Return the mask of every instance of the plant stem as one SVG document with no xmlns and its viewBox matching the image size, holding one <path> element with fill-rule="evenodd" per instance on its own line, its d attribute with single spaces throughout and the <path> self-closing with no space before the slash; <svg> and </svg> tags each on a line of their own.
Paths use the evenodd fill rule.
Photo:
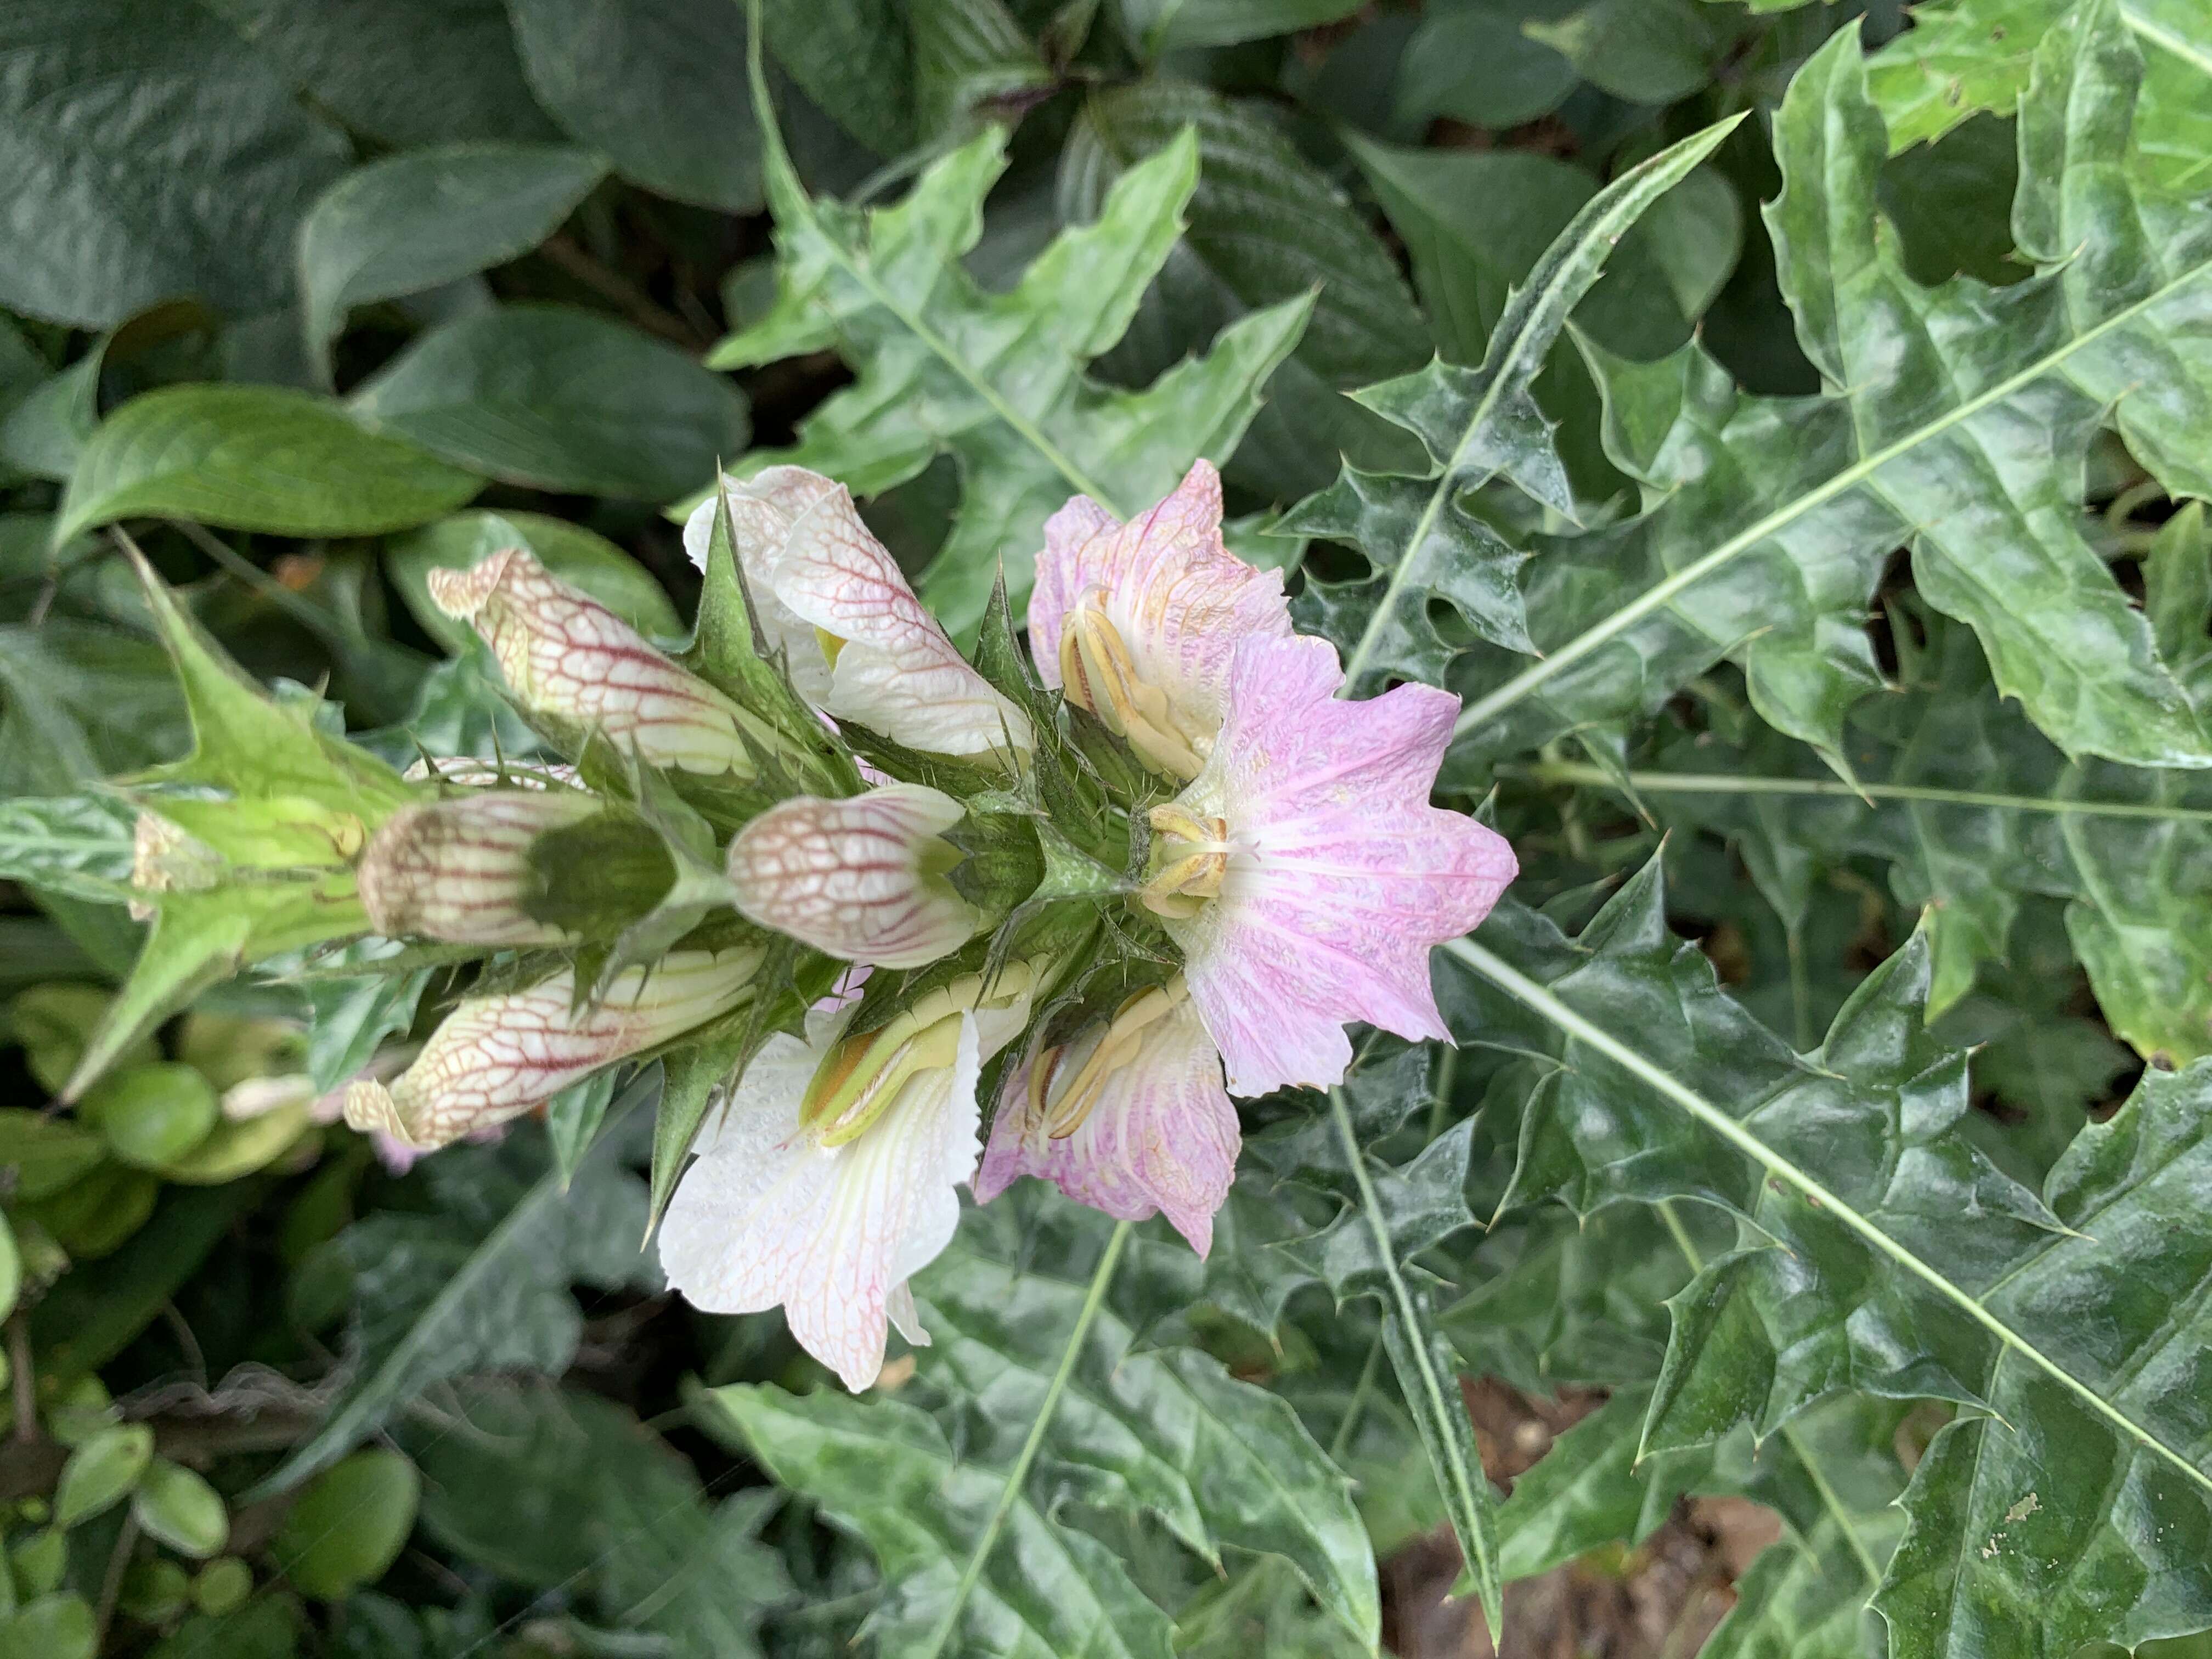
<svg viewBox="0 0 2212 1659">
<path fill-rule="evenodd" d="M 1855 786 L 1836 779 L 1789 778 L 1749 775 L 1677 773 L 1639 770 L 1626 773 L 1626 782 L 1639 792 L 1732 795 L 1753 794 L 1898 800 L 2052 814 L 2212 822 L 2212 809 L 2015 795 L 1920 786 L 1863 782 Z M 1610 787 L 1615 781 L 1595 764 L 1555 761 L 1500 766 L 1498 775 L 1547 783 Z"/>
</svg>

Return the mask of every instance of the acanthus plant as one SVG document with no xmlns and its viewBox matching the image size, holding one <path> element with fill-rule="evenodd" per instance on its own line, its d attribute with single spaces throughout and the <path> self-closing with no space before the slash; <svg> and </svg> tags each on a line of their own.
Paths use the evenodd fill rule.
<svg viewBox="0 0 2212 1659">
<path fill-rule="evenodd" d="M 545 754 L 427 757 L 404 774 L 245 685 L 157 583 L 148 589 L 194 711 L 194 757 L 128 786 L 141 817 L 132 896 L 155 922 L 145 959 L 75 1087 L 191 991 L 231 969 L 474 976 L 407 1070 L 354 1083 L 349 1120 L 423 1150 L 544 1109 L 568 1142 L 590 1139 L 617 1068 L 661 1066 L 651 1186 L 668 1281 L 704 1310 L 770 1310 L 852 1390 L 884 1383 L 893 1330 L 923 1346 L 922 1398 L 741 1386 L 714 1398 L 752 1455 L 875 1548 L 885 1651 L 1167 1651 L 1167 1619 L 1067 1510 L 1142 1510 L 1211 1562 L 1225 1542 L 1289 1560 L 1304 1591 L 1371 1645 L 1376 1577 L 1337 1474 L 1392 1389 L 1494 1625 L 1506 1582 L 1650 1528 L 1683 1492 L 1751 1492 L 1791 1529 L 1747 1578 L 1728 1652 L 1789 1633 L 1809 1651 L 2057 1656 L 2212 1627 L 2205 923 L 2160 894 L 2204 895 L 2207 550 L 2193 510 L 2160 533 L 2139 611 L 2078 523 L 2081 454 L 2107 424 L 2171 497 L 2203 494 L 2211 238 L 2203 205 L 2136 167 L 2130 24 L 2100 2 L 2048 30 L 2021 97 L 2018 245 L 2039 269 L 2009 288 L 1907 278 L 1875 194 L 1886 135 L 1848 31 L 1803 69 L 1774 121 L 1784 185 L 1768 222 L 1818 393 L 1754 398 L 1695 341 L 1651 363 L 1578 339 L 1632 503 L 1580 501 L 1534 388 L 1612 248 L 1729 135 L 1708 129 L 1628 170 L 1577 216 L 1498 316 L 1481 355 L 1370 389 L 1362 400 L 1420 441 L 1426 471 L 1346 471 L 1273 527 L 1357 548 L 1368 578 L 1285 584 L 1228 550 L 1212 467 L 1162 468 L 1228 450 L 1300 320 L 1296 303 L 1244 318 L 1170 396 L 1102 392 L 1076 364 L 1125 325 L 1155 261 L 1070 333 L 1014 331 L 1001 398 L 957 355 L 1007 337 L 957 269 L 1000 154 L 988 135 L 925 169 L 905 204 L 863 216 L 808 201 L 771 142 L 784 297 L 723 361 L 839 345 L 865 373 L 804 432 L 797 459 L 722 483 L 685 527 L 705 583 L 695 636 L 670 655 L 514 548 L 431 579 L 437 605 L 472 628 Z M 2149 1073 L 2107 1122 L 2038 1122 L 2036 1153 L 1993 1136 L 1973 1090 L 2031 1097 L 1972 1006 L 1978 974 L 2027 975 L 2059 934 Z M 1794 968 L 1813 933 L 1864 928 L 1869 858 L 1922 926 L 1856 983 L 1729 988 L 1669 916 L 1775 930 Z M 1614 1390 L 1498 1508 L 1458 1395 L 1462 1370 Z M 960 457 L 970 506 L 934 582 L 965 653 L 863 525 L 851 498 L 913 475 L 941 449 Z M 1120 238 L 1164 254 L 1186 144 L 1130 173 L 1099 225 L 1070 234 L 1006 309 L 1043 311 L 1076 253 Z M 1148 1346 L 1141 1312 L 1167 1327 L 1222 1316 L 1273 1343 L 1296 1417 L 1188 1348 Z M 1280 1343 L 1288 1303 L 1316 1284 L 1338 1303 L 1347 1400 L 1302 1383 Z M 1660 822 L 1723 830 L 1771 910 L 1709 915 L 1691 838 L 1660 843 Z M 927 244 L 911 293 L 870 262 Z M 1142 495 L 1100 501 L 1090 468 Z M 1885 573 L 1908 545 L 1915 594 Z M 1879 600 L 1893 668 L 1865 626 Z"/>
</svg>

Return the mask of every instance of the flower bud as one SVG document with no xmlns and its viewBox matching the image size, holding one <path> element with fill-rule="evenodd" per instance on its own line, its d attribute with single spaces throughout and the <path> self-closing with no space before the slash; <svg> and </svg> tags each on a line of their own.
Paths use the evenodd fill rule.
<svg viewBox="0 0 2212 1659">
<path fill-rule="evenodd" d="M 438 1029 L 413 1064 L 388 1088 L 376 1081 L 356 1081 L 347 1091 L 344 1119 L 356 1130 L 388 1134 L 410 1146 L 428 1150 L 526 1113 L 595 1070 L 670 1040 L 740 1005 L 750 996 L 763 952 L 750 946 L 717 951 L 678 951 L 618 975 L 603 1000 L 572 1016 L 574 975 L 566 970 L 523 992 L 465 1000 Z"/>
<path fill-rule="evenodd" d="M 727 867 L 743 915 L 841 959 L 892 968 L 917 968 L 951 954 L 975 933 L 981 919 L 945 877 L 962 856 L 942 836 L 964 816 L 959 802 L 921 785 L 895 784 L 842 800 L 802 797 L 781 803 L 757 817 L 733 840 Z"/>
<path fill-rule="evenodd" d="M 633 748 L 649 763 L 712 775 L 753 773 L 753 762 L 740 732 L 744 721 L 737 704 L 658 651 L 607 608 L 553 577 L 526 550 L 513 549 L 494 554 L 469 570 L 434 569 L 427 577 L 430 595 L 444 613 L 469 622 L 490 647 L 516 697 L 533 712 L 583 729 L 599 728 L 621 749 Z"/>
<path fill-rule="evenodd" d="M 358 890 L 372 926 L 387 938 L 417 937 L 453 942 L 506 946 L 566 943 L 574 933 L 535 915 L 545 886 L 545 872 L 531 855 L 539 836 L 580 823 L 606 810 L 600 800 L 581 793 L 484 790 L 403 809 L 390 817 L 370 841 L 357 871 Z"/>
<path fill-rule="evenodd" d="M 1035 963 L 1014 963 L 989 978 L 971 974 L 926 994 L 883 1026 L 845 1037 L 833 1045 L 822 1060 L 803 1097 L 799 1113 L 799 1126 L 821 1146 L 838 1146 L 857 1139 L 899 1099 L 908 1081 L 927 1072 L 951 1066 L 957 1054 L 963 1017 L 972 1014 L 992 1024 L 986 1047 L 993 1053 L 1025 1024 L 1030 995 L 1039 980 Z"/>
</svg>

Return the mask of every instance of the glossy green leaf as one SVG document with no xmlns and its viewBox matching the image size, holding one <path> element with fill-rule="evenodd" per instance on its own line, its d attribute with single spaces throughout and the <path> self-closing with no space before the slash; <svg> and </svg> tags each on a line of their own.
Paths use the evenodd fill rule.
<svg viewBox="0 0 2212 1659">
<path fill-rule="evenodd" d="M 157 1541 L 192 1559 L 204 1559 L 221 1553 L 228 1540 L 229 1521 L 222 1498 L 201 1476 L 179 1464 L 157 1456 L 145 1471 L 132 1498 L 131 1515 L 142 1530 Z"/>
<path fill-rule="evenodd" d="M 349 406 L 360 419 L 473 472 L 538 489 L 659 501 L 673 498 L 710 474 L 718 459 L 742 449 L 748 430 L 744 400 L 726 381 L 706 372 L 678 349 L 607 316 L 561 307 L 517 306 L 457 320 L 426 336 L 353 394 Z"/>
<path fill-rule="evenodd" d="M 1148 58 L 1187 48 L 1229 46 L 1296 32 L 1336 21 L 1357 9 L 1348 0 L 1121 0 L 1119 8 L 1122 26 L 1133 44 Z"/>
<path fill-rule="evenodd" d="M 1379 1619 L 1369 1550 L 1342 1479 L 1282 1402 L 1230 1378 L 1217 1362 L 1189 1348 L 1131 1352 L 1133 1333 L 1112 1304 L 1129 1231 L 1054 1203 L 1029 1210 L 1051 1226 L 1043 1235 L 1006 1200 L 969 1217 L 958 1242 L 916 1281 L 916 1296 L 933 1341 L 921 1370 L 949 1402 L 991 1401 L 988 1413 L 948 1409 L 942 1420 L 896 1400 L 861 1405 L 825 1392 L 795 1397 L 766 1387 L 723 1389 L 714 1395 L 773 1472 L 866 1536 L 883 1565 L 890 1591 L 873 1626 L 887 1650 L 921 1656 L 989 1650 L 1025 1655 L 1167 1653 L 1169 1623 L 1097 1541 L 1053 1516 L 1058 1498 L 1156 1516 L 1184 1546 L 1212 1562 L 1225 1547 L 1283 1556 L 1326 1609 L 1370 1643 Z M 945 1427 L 963 1419 L 982 1434 L 954 1458 Z M 1051 1241 L 1049 1258 L 1038 1261 L 1024 1240 Z"/>
<path fill-rule="evenodd" d="M 1417 367 L 1426 354 L 1419 321 L 1393 258 L 1333 179 L 1306 159 L 1258 101 L 1224 99 L 1182 80 L 1158 77 L 1090 96 L 1060 160 L 1056 196 L 1062 220 L 1085 223 L 1097 217 L 1108 190 L 1133 166 L 1169 149 L 1188 128 L 1199 142 L 1199 179 L 1185 211 L 1189 228 L 1139 301 L 1122 340 L 1098 361 L 1101 373 L 1121 385 L 1152 380 L 1210 344 L 1224 329 L 1265 307 L 1313 295 L 1313 313 L 1291 357 L 1268 380 L 1266 398 L 1225 469 L 1231 483 L 1283 501 L 1325 483 L 1340 448 L 1376 466 L 1419 457 L 1407 436 L 1347 398 L 1349 390 Z"/>
<path fill-rule="evenodd" d="M 108 796 L 86 795 L 18 799 L 0 802 L 0 877 L 95 902 L 121 902 L 129 880 L 132 855 L 131 811 Z"/>
<path fill-rule="evenodd" d="M 950 627 L 969 630 L 981 620 L 1001 561 L 1016 607 L 1024 601 L 1044 520 L 1073 494 L 1085 493 L 1125 516 L 1165 495 L 1196 457 L 1224 458 L 1253 416 L 1258 388 L 1295 343 L 1310 302 L 1295 300 L 1257 313 L 1225 331 L 1207 356 L 1169 373 L 1144 392 L 1107 391 L 1085 378 L 1083 364 L 1116 341 L 1174 242 L 1196 179 L 1196 143 L 1186 139 L 1122 176 L 1094 224 L 1061 233 L 1008 294 L 985 295 L 957 264 L 980 234 L 982 199 L 1006 166 L 1004 135 L 990 131 L 931 166 L 898 206 L 865 213 L 805 196 L 780 140 L 771 140 L 766 163 L 780 253 L 778 301 L 768 316 L 718 348 L 710 362 L 735 368 L 834 345 L 860 366 L 858 382 L 834 395 L 802 423 L 799 444 L 788 452 L 754 452 L 748 466 L 784 460 L 829 472 L 865 496 L 915 476 L 939 453 L 951 452 L 963 470 L 963 505 L 951 537 L 924 579 L 924 592 Z"/>
<path fill-rule="evenodd" d="M 2128 1599 L 2144 1597 L 2136 1631 L 2166 1634 L 2212 1622 L 2212 1585 L 2200 1570 L 2212 1522 L 2212 1456 L 2172 1378 L 2206 1364 L 2207 1333 L 2166 1310 L 2191 1306 L 2207 1264 L 2153 1218 L 2191 1200 L 2202 1115 L 2177 1129 L 2174 1115 L 2203 1079 L 2152 1078 L 2113 1125 L 2084 1132 L 2039 1196 L 1999 1173 L 1960 1131 L 1968 1106 L 1966 1060 L 1922 1028 L 1929 951 L 1917 938 L 1862 985 L 1814 1056 L 1797 1057 L 1741 1013 L 1698 951 L 1668 934 L 1650 871 L 1624 889 L 1565 954 L 1541 925 L 1505 911 L 1451 953 L 1482 980 L 1555 1028 L 1565 1066 L 1543 1084 L 1524 1123 L 1517 1192 L 1590 1207 L 1620 1198 L 1699 1197 L 1746 1218 L 1743 1248 L 1708 1263 L 1673 1304 L 1676 1327 L 1643 1444 L 1648 1452 L 1707 1443 L 1743 1423 L 1771 1431 L 1833 1389 L 1956 1401 L 1969 1413 L 1949 1433 L 2010 1461 L 2008 1506 L 2033 1488 L 2070 1556 L 2043 1551 L 2040 1560 L 2140 1561 L 2141 1570 L 2042 1579 L 2036 1615 L 2049 1617 L 2052 1646 L 1979 1646 L 1980 1593 L 1918 1597 L 1914 1618 L 1892 1621 L 1900 1653 L 2063 1652 Z M 1906 1503 L 1925 1541 L 1890 1569 L 1888 1597 L 1942 1560 L 1979 1585 L 1977 1554 L 1988 1542 L 1949 1464 L 1930 1456 Z M 1527 960 L 1546 983 L 1509 966 L 1508 956 Z"/>
<path fill-rule="evenodd" d="M 916 137 L 912 39 L 893 0 L 766 0 L 767 42 L 775 58 L 812 100 L 854 137 L 882 155 L 896 155 L 909 148 Z"/>
<path fill-rule="evenodd" d="M 1417 131 L 1434 117 L 1445 116 L 1474 125 L 1501 130 L 1517 126 L 1556 110 L 1577 84 L 1577 70 L 1559 51 L 1524 32 L 1524 23 L 1559 21 L 1577 10 L 1577 0 L 1473 0 L 1426 9 L 1396 71 L 1395 111 Z"/>
<path fill-rule="evenodd" d="M 546 110 L 577 142 L 609 157 L 623 177 L 678 200 L 741 214 L 757 210 L 761 202 L 761 162 L 748 115 L 744 15 L 737 5 L 703 7 L 687 0 L 508 0 L 516 39 L 529 82 Z"/>
<path fill-rule="evenodd" d="M 2130 365 L 2118 425 L 2172 489 L 2205 488 L 2193 446 L 2212 382 L 2191 348 L 2191 318 L 2212 299 L 2212 247 L 2180 210 L 2130 194 L 2125 178 L 2135 50 L 2101 0 L 2050 36 L 2021 122 L 2022 167 L 2014 222 L 2045 274 L 1996 291 L 1963 277 L 1930 290 L 1911 280 L 1879 216 L 1874 185 L 1885 149 L 1854 40 L 1838 35 L 1796 78 L 1777 126 L 1787 188 L 1766 215 L 1801 342 L 1828 390 L 1814 401 L 1747 397 L 1697 343 L 1661 363 L 1632 365 L 1589 353 L 1607 398 L 1607 452 L 1646 488 L 1649 511 L 1620 529 L 1550 544 L 1532 568 L 1526 600 L 1541 660 L 1499 678 L 1494 667 L 1468 701 L 1460 730 L 1475 754 L 1522 749 L 1564 730 L 1646 713 L 1724 654 L 1742 663 L 1757 711 L 1782 730 L 1838 754 L 1844 711 L 1881 681 L 1863 618 L 1884 560 L 1904 541 L 1922 597 L 1975 628 L 1997 679 L 2061 748 L 2148 764 L 2204 765 L 2212 749 L 2149 630 L 2075 523 L 2081 455 Z"/>
<path fill-rule="evenodd" d="M 502 0 L 209 0 L 209 9 L 228 21 L 291 82 L 349 126 L 387 145 L 404 147 L 470 140 L 542 140 L 556 135 L 524 81 Z"/>
<path fill-rule="evenodd" d="M 1291 511 L 1285 531 L 1346 540 L 1362 550 L 1376 570 L 1364 583 L 1310 586 L 1308 610 L 1344 647 L 1347 682 L 1359 688 L 1389 675 L 1437 682 L 1457 653 L 1427 615 L 1431 597 L 1446 600 L 1477 635 L 1509 650 L 1533 650 L 1516 574 L 1526 556 L 1464 504 L 1468 493 L 1493 478 L 1507 478 L 1536 501 L 1571 515 L 1575 504 L 1547 421 L 1529 390 L 1569 314 L 1597 281 L 1607 256 L 1635 220 L 1719 143 L 1732 124 L 1723 124 L 1671 147 L 1608 185 L 1574 217 L 1510 301 L 1476 368 L 1435 362 L 1423 372 L 1364 392 L 1360 400 L 1421 438 L 1432 462 L 1429 477 L 1408 477 L 1346 469 L 1339 483 Z"/>
<path fill-rule="evenodd" d="M 303 393 L 274 387 L 202 386 L 169 387 L 136 398 L 106 420 L 87 443 L 72 473 L 54 532 L 58 543 L 88 527 L 133 515 L 173 515 L 225 527 L 306 536 L 372 534 L 427 522 L 459 507 L 483 488 L 478 476 L 458 470 L 411 443 L 370 432 L 331 404 Z"/>
<path fill-rule="evenodd" d="M 422 1480 L 411 1462 L 394 1451 L 373 1449 L 356 1453 L 317 1475 L 289 1509 L 270 1548 L 280 1569 L 302 1595 L 331 1601 L 381 1577 L 396 1560 L 415 1524 Z"/>
<path fill-rule="evenodd" d="M 54 1524 L 65 1530 L 88 1521 L 127 1497 L 147 1470 L 153 1455 L 153 1430 L 143 1424 L 116 1425 L 98 1431 L 74 1449 L 63 1469 L 54 1498 Z"/>
<path fill-rule="evenodd" d="M 643 1184 L 622 1168 L 604 1137 L 568 1183 L 550 1166 L 543 1142 L 536 1136 L 512 1135 L 498 1148 L 453 1149 L 428 1162 L 423 1172 L 440 1203 L 434 1215 L 382 1212 L 368 1217 L 341 1236 L 340 1248 L 355 1274 L 356 1301 L 352 1339 L 358 1366 L 316 1432 L 255 1489 L 261 1496 L 289 1490 L 334 1463 L 427 1389 L 453 1377 L 487 1370 L 520 1368 L 557 1373 L 567 1366 L 581 1333 L 581 1316 L 568 1288 L 574 1281 L 612 1290 L 658 1277 L 640 1249 L 646 1218 Z"/>
<path fill-rule="evenodd" d="M 963 136 L 997 109 L 1018 106 L 1023 100 L 1049 86 L 1052 76 L 1034 39 L 1002 0 L 932 0 L 908 13 L 913 43 L 915 109 L 919 135 L 942 139 Z"/>
<path fill-rule="evenodd" d="M 465 1558 L 531 1588 L 589 1595 L 608 1623 L 665 1637 L 677 1659 L 749 1659 L 763 1652 L 758 1629 L 763 1613 L 787 1599 L 791 1588 L 779 1558 L 755 1538 L 774 1498 L 757 1488 L 713 1504 L 688 1462 L 621 1407 L 590 1394 L 548 1389 L 492 1386 L 473 1388 L 463 1397 L 464 1431 L 411 1435 L 425 1475 L 422 1525 L 429 1534 Z"/>
<path fill-rule="evenodd" d="M 0 1659 L 94 1659 L 98 1644 L 94 1608 L 82 1598 L 71 1593 L 38 1596 L 0 1620 Z"/>
<path fill-rule="evenodd" d="M 1893 149 L 1939 137 L 1978 112 L 2009 112 L 2030 83 L 2035 53 L 2050 29 L 2068 14 L 2068 0 L 1944 0 L 1914 10 L 1912 27 L 1873 57 L 1869 65 L 1869 88 L 1888 121 Z M 2212 104 L 2207 104 L 2206 88 L 2212 81 L 2212 20 L 2191 0 L 2120 0 L 2118 13 L 2145 58 L 2141 158 L 2147 175 L 2173 189 L 2201 188 L 2208 149 L 2212 149 Z"/>
<path fill-rule="evenodd" d="M 547 145 L 459 144 L 392 155 L 352 172 L 318 198 L 300 228 L 298 258 L 307 335 L 311 351 L 320 356 L 354 306 L 421 292 L 520 256 L 553 233 L 605 173 L 605 161 L 582 150 Z"/>
<path fill-rule="evenodd" d="M 104 328 L 174 294 L 198 293 L 234 314 L 252 314 L 282 303 L 289 283 L 284 251 L 307 204 L 346 164 L 343 137 L 300 106 L 267 64 L 224 22 L 199 8 L 180 11 L 158 0 L 88 0 L 64 8 L 16 7 L 0 25 L 0 212 L 21 230 L 0 275 L 0 305 L 76 327 Z"/>
</svg>

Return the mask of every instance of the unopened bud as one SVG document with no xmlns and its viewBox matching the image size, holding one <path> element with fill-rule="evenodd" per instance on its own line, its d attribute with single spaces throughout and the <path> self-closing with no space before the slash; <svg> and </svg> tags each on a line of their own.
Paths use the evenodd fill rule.
<svg viewBox="0 0 2212 1659">
<path fill-rule="evenodd" d="M 1059 667 L 1067 700 L 1093 714 L 1153 769 L 1182 779 L 1195 778 L 1204 763 L 1189 735 L 1179 727 L 1166 691 L 1139 678 L 1120 632 L 1101 607 L 1085 601 L 1067 613 L 1059 647 Z"/>
<path fill-rule="evenodd" d="M 499 946 L 565 943 L 574 937 L 571 930 L 541 919 L 546 873 L 531 854 L 539 836 L 580 823 L 605 810 L 604 802 L 581 793 L 486 790 L 403 809 L 391 817 L 370 841 L 356 872 L 359 893 L 373 927 L 388 938 L 410 937 Z M 596 872 L 580 870 L 575 878 L 589 883 Z"/>
<path fill-rule="evenodd" d="M 412 1065 L 388 1089 L 380 1082 L 356 1082 L 346 1092 L 345 1120 L 358 1131 L 385 1133 L 416 1149 L 434 1148 L 526 1113 L 592 1072 L 678 1036 L 744 1003 L 764 953 L 756 946 L 718 951 L 678 951 L 618 975 L 602 1000 L 573 1015 L 574 975 L 566 970 L 523 992 L 466 1000 L 441 1025 Z"/>
<path fill-rule="evenodd" d="M 434 569 L 427 576 L 430 595 L 444 613 L 469 622 L 489 646 L 515 696 L 532 711 L 586 730 L 598 727 L 621 749 L 634 748 L 648 763 L 707 775 L 752 774 L 754 763 L 739 732 L 745 723 L 737 704 L 653 647 L 635 629 L 595 600 L 555 578 L 528 552 L 515 548 L 494 554 L 469 570 Z"/>
<path fill-rule="evenodd" d="M 1136 896 L 1146 908 L 1162 916 L 1180 921 L 1195 915 L 1206 902 L 1218 896 L 1227 874 L 1231 848 L 1226 820 L 1218 817 L 1200 817 L 1176 803 L 1153 807 L 1148 817 L 1154 833 L 1148 877 Z"/>
<path fill-rule="evenodd" d="M 743 915 L 841 959 L 892 968 L 916 968 L 947 956 L 973 936 L 981 919 L 945 877 L 962 855 L 941 836 L 963 817 L 963 807 L 937 790 L 918 785 L 895 784 L 842 800 L 802 797 L 778 804 L 750 822 L 729 847 L 727 866 Z"/>
</svg>

